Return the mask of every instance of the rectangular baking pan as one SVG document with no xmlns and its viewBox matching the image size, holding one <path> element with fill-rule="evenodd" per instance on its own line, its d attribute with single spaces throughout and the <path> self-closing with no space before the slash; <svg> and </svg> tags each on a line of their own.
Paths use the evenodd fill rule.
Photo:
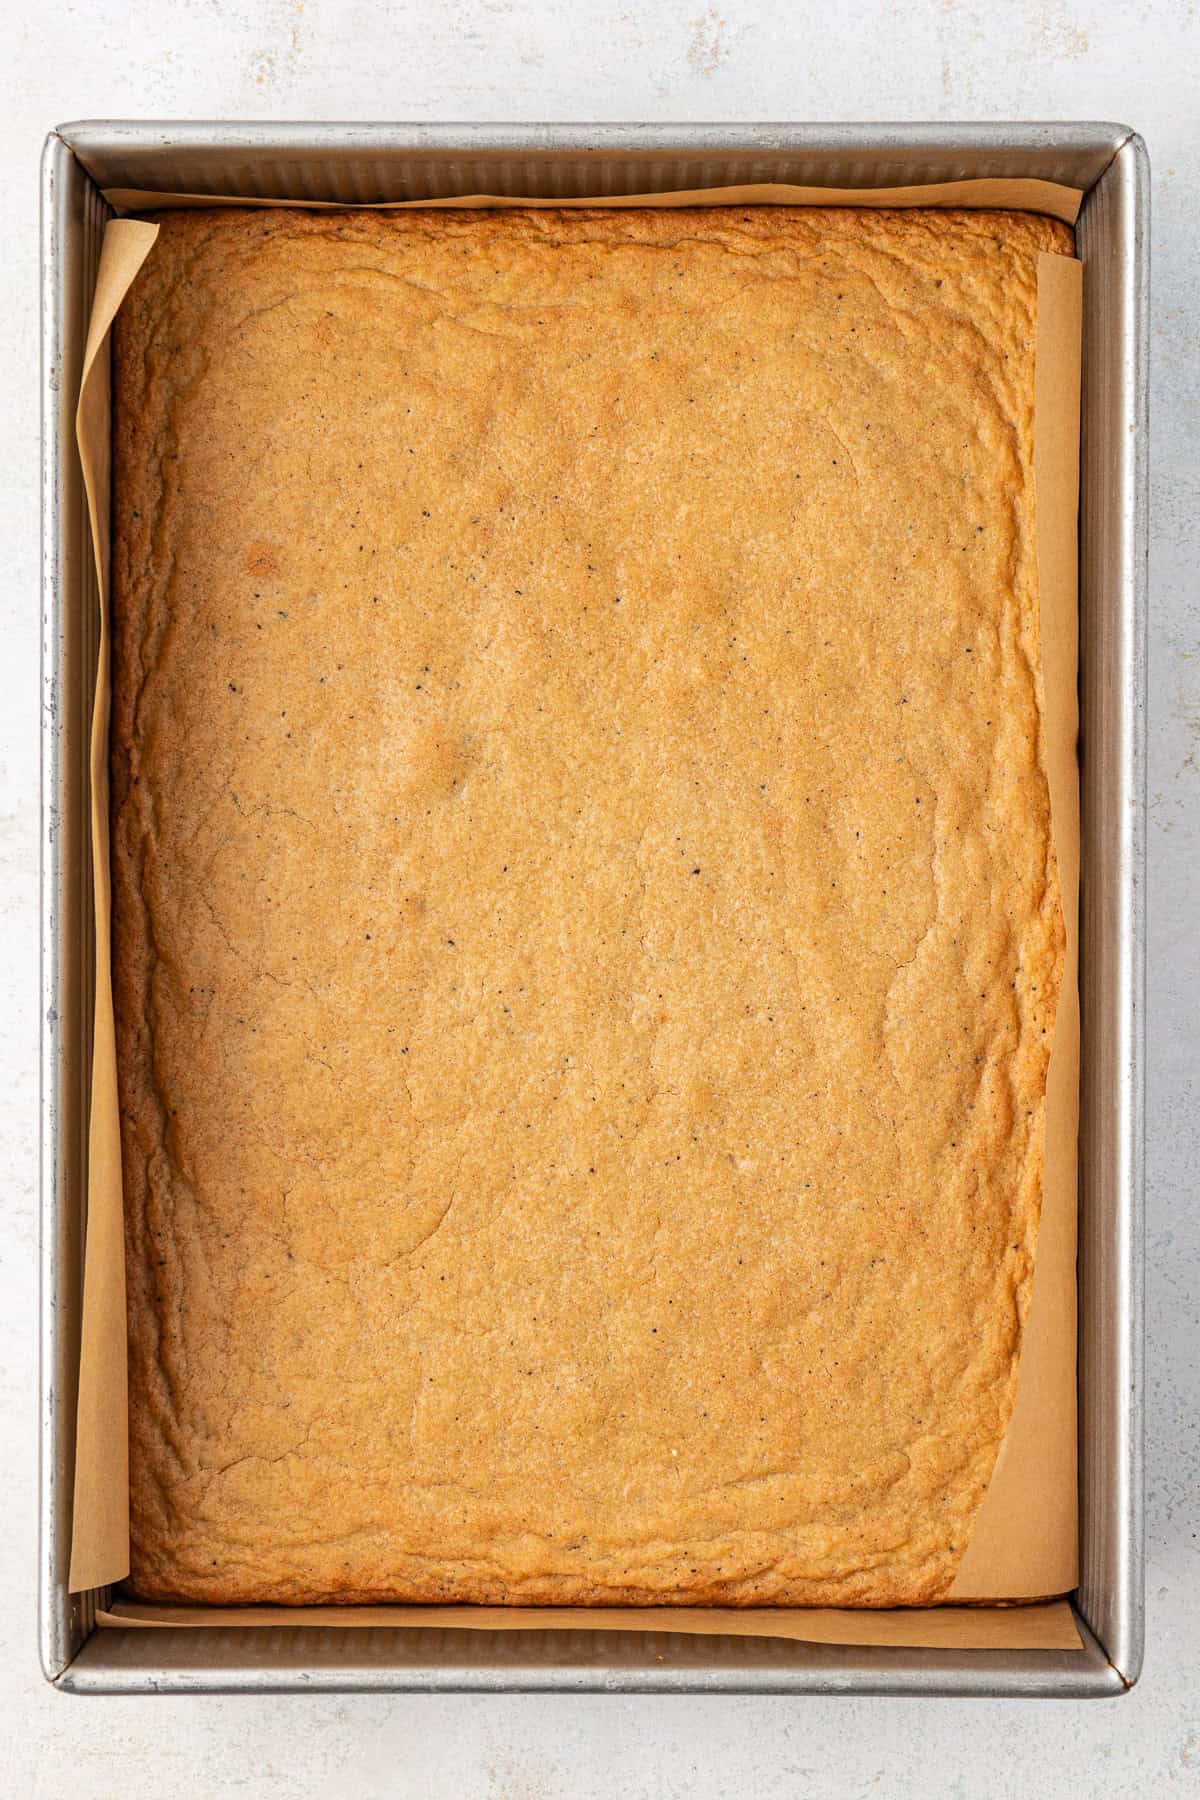
<svg viewBox="0 0 1200 1800">
<path fill-rule="evenodd" d="M 47 1678 L 70 1692 L 265 1690 L 517 1690 L 1098 1695 L 1120 1693 L 1138 1678 L 1143 1644 L 1143 1081 L 1149 170 L 1144 144 L 1129 128 L 1113 124 L 572 126 L 86 122 L 52 131 L 44 148 L 42 201 L 43 567 L 41 1202 L 41 1417 L 40 1655 Z M 907 1650 L 655 1633 L 341 1628 L 95 1629 L 98 1595 L 67 1592 L 81 1296 L 93 957 L 87 748 L 97 629 L 96 582 L 72 424 L 86 327 L 107 208 L 99 190 L 120 187 L 362 202 L 492 192 L 567 198 L 766 181 L 821 186 L 888 186 L 982 176 L 1041 177 L 1085 190 L 1077 236 L 1085 273 L 1081 514 L 1082 990 L 1079 1305 L 1081 1583 L 1074 1600 L 1085 1648 L 1081 1653 Z"/>
</svg>

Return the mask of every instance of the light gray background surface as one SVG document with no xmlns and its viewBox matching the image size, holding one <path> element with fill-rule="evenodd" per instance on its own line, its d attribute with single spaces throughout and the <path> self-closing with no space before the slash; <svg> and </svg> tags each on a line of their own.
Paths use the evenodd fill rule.
<svg viewBox="0 0 1200 1800">
<path fill-rule="evenodd" d="M 0 1592 L 0 1796 L 414 1795 L 422 1800 L 550 1800 L 550 1796 L 982 1795 L 1200 1795 L 1200 1417 L 1200 1212 L 1195 1191 L 1200 1145 L 1194 1052 L 1200 1004 L 1195 892 L 1200 832 L 1200 234 L 1195 190 L 1200 177 L 1200 15 L 1195 0 L 924 0 L 833 0 L 797 7 L 784 0 L 395 0 L 107 0 L 43 6 L 0 0 L 8 74 L 2 117 L 0 604 L 0 1012 L 4 1066 L 0 1083 Z M 1105 118 L 1133 124 L 1148 140 L 1154 173 L 1153 474 L 1151 600 L 1149 1243 L 1149 1639 L 1145 1676 L 1131 1697 L 1105 1703 L 562 1697 L 72 1699 L 51 1693 L 37 1671 L 34 1608 L 38 691 L 37 159 L 46 128 L 67 118 L 133 117 L 682 120 Z"/>
</svg>

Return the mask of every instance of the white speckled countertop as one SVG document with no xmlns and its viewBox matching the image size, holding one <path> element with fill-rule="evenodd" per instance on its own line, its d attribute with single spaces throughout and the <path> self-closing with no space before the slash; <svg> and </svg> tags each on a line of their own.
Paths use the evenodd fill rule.
<svg viewBox="0 0 1200 1800">
<path fill-rule="evenodd" d="M 2 416 L 0 528 L 9 547 L 0 579 L 0 1018 L 3 1022 L 0 1146 L 5 1211 L 0 1258 L 0 1578 L 10 1603 L 0 1619 L 0 1794 L 18 1796 L 282 1795 L 523 1800 L 793 1795 L 1200 1795 L 1200 1204 L 1200 1111 L 1195 1058 L 1200 1001 L 1196 885 L 1200 856 L 1200 420 L 1199 13 L 1195 0 L 1010 0 L 848 1 L 800 9 L 768 0 L 453 0 L 96 0 L 35 6 L 0 0 L 9 72 L 3 117 Z M 614 1697 L 332 1697 L 73 1699 L 52 1693 L 37 1670 L 34 1600 L 38 694 L 37 164 L 45 129 L 66 118 L 145 117 L 657 120 L 1095 118 L 1127 121 L 1146 136 L 1154 170 L 1153 482 L 1150 817 L 1149 1350 L 1149 1626 L 1145 1675 L 1120 1702 L 1054 1703 Z"/>
</svg>

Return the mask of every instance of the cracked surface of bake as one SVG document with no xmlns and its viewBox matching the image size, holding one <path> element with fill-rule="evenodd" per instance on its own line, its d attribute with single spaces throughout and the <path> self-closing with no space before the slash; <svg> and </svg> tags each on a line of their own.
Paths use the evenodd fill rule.
<svg viewBox="0 0 1200 1800">
<path fill-rule="evenodd" d="M 755 209 L 424 214 L 171 213 L 117 323 L 113 775 L 115 962 L 129 1261 L 133 1588 L 152 1599 L 884 1604 L 936 1601 L 951 1585 L 1010 1414 L 1038 1220 L 1043 1094 L 1063 942 L 1041 744 L 1032 420 L 1037 252 L 1071 252 L 1067 229 L 1028 215 Z"/>
</svg>

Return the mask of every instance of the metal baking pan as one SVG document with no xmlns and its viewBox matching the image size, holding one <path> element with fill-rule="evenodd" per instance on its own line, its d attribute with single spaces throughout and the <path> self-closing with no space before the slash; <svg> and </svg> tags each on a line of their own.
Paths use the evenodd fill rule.
<svg viewBox="0 0 1200 1800">
<path fill-rule="evenodd" d="M 41 1460 L 40 1649 L 46 1677 L 71 1692 L 259 1690 L 562 1690 L 1100 1695 L 1120 1693 L 1138 1677 L 1143 1645 L 1143 1085 L 1149 171 L 1143 142 L 1115 124 L 526 126 L 90 122 L 59 127 L 46 141 L 42 187 L 43 583 L 41 1198 Z M 1081 1653 L 906 1650 L 653 1633 L 348 1629 L 94 1629 L 97 1595 L 67 1592 L 85 1192 L 92 950 L 87 741 L 96 648 L 96 582 L 72 426 L 80 364 L 106 209 L 99 189 L 121 187 L 358 202 L 488 192 L 570 197 L 768 181 L 831 186 L 882 186 L 982 176 L 1041 177 L 1084 189 L 1077 248 L 1085 266 L 1081 519 L 1082 917 L 1082 1100 L 1079 1245 L 1081 1582 L 1074 1600 L 1085 1647 Z"/>
</svg>

